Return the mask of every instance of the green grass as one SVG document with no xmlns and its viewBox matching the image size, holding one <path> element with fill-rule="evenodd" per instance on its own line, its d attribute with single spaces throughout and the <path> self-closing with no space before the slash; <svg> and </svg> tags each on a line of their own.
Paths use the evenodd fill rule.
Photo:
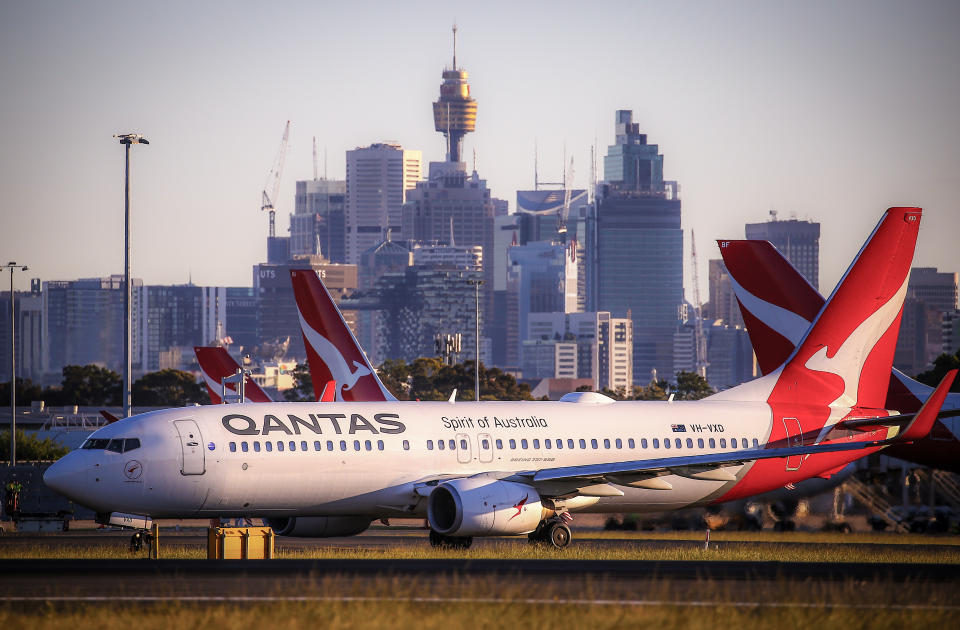
<svg viewBox="0 0 960 630">
<path fill-rule="evenodd" d="M 277 557 L 299 559 L 427 559 L 450 558 L 489 559 L 543 559 L 737 561 L 850 562 L 875 562 L 960 564 L 960 545 L 957 537 L 907 536 L 885 536 L 880 545 L 873 535 L 836 535 L 839 542 L 831 542 L 832 534 L 769 534 L 713 533 L 709 550 L 703 549 L 702 538 L 673 534 L 624 534 L 596 537 L 623 541 L 622 545 L 593 546 L 585 536 L 560 553 L 547 546 L 531 546 L 525 538 L 480 540 L 468 551 L 433 549 L 422 533 L 418 536 L 403 536 L 398 543 L 383 547 L 366 545 L 363 537 L 354 538 L 355 544 L 340 546 L 305 546 L 284 544 L 281 538 L 276 547 Z M 133 555 L 128 551 L 126 538 L 114 538 L 109 542 L 82 545 L 52 538 L 49 543 L 0 545 L 0 558 L 120 559 L 146 557 L 146 549 Z M 199 559 L 205 557 L 205 546 L 180 544 L 175 536 L 165 539 L 161 533 L 161 559 Z M 756 545 L 758 539 L 767 544 Z"/>
</svg>

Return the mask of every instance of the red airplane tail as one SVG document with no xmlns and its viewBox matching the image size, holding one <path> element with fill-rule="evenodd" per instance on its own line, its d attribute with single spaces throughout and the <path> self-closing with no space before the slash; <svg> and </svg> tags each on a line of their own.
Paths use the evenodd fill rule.
<svg viewBox="0 0 960 630">
<path fill-rule="evenodd" d="M 212 404 L 221 404 L 222 379 L 235 375 L 240 366 L 222 347 L 194 347 L 195 353 L 201 369 L 203 379 L 208 391 Z M 247 379 L 244 388 L 245 402 L 272 402 L 271 398 L 251 379 Z M 227 384 L 227 389 L 236 392 L 236 384 Z"/>
<path fill-rule="evenodd" d="M 308 269 L 290 270 L 312 381 L 315 392 L 321 392 L 329 381 L 335 381 L 337 385 L 335 399 L 339 401 L 391 401 L 396 399 L 385 387 L 370 364 L 325 286 L 314 271 Z"/>
</svg>

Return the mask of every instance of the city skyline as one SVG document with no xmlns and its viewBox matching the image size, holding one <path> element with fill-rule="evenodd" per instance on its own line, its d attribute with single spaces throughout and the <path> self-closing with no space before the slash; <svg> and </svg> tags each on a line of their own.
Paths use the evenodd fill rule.
<svg viewBox="0 0 960 630">
<path fill-rule="evenodd" d="M 113 1 L 76 5 L 6 5 L 0 9 L 0 78 L 7 94 L 0 115 L 0 184 L 5 192 L 0 254 L 31 267 L 14 281 L 23 290 L 31 277 L 53 280 L 108 276 L 122 269 L 123 152 L 112 133 L 142 132 L 152 143 L 131 150 L 132 275 L 150 284 L 248 285 L 251 266 L 266 259 L 267 216 L 260 212 L 260 196 L 287 120 L 291 120 L 291 138 L 277 210 L 278 235 L 285 235 L 294 206 L 294 181 L 313 178 L 312 136 L 319 138 L 321 175 L 343 179 L 346 150 L 390 140 L 423 152 L 424 162 L 443 160 L 446 142 L 434 128 L 432 106 L 443 69 L 451 67 L 451 24 L 458 23 L 457 65 L 467 72 L 478 110 L 476 131 L 464 139 L 464 159 L 471 170 L 476 149 L 478 169 L 496 197 L 513 201 L 516 191 L 533 188 L 535 144 L 539 149 L 540 180 L 560 181 L 566 155 L 575 157 L 575 188 L 588 187 L 591 145 L 595 145 L 598 180 L 617 109 L 628 109 L 664 155 L 664 177 L 679 182 L 686 242 L 691 226 L 698 235 L 701 294 L 706 294 L 706 259 L 719 257 L 712 239 L 743 237 L 743 224 L 766 220 L 769 211 L 821 223 L 821 288 L 828 294 L 859 247 L 858 235 L 868 231 L 888 205 L 921 205 L 927 212 L 914 265 L 957 271 L 952 242 L 960 229 L 960 122 L 956 119 L 960 90 L 954 69 L 960 60 L 960 7 L 948 2 L 894 3 L 852 2 L 839 6 L 768 6 L 762 3 L 609 4 L 589 10 L 572 3 L 555 3 L 549 16 L 537 8 L 494 3 L 494 10 L 447 4 L 318 6 L 297 2 L 268 7 L 248 4 L 133 6 Z M 689 242 L 684 245 L 685 287 L 690 298 Z"/>
</svg>

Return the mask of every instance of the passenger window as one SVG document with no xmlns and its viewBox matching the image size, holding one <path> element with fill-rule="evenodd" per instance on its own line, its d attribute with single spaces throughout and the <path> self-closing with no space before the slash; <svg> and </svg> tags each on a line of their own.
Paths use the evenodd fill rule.
<svg viewBox="0 0 960 630">
<path fill-rule="evenodd" d="M 540 448 L 539 439 L 534 439 L 533 442 L 533 447 L 534 449 L 538 449 Z"/>
<path fill-rule="evenodd" d="M 719 444 L 720 448 L 726 448 L 726 439 L 724 438 L 720 438 L 719 440 Z"/>
<path fill-rule="evenodd" d="M 296 444 L 293 440 L 289 441 L 289 450 L 292 451 L 296 451 Z"/>
<path fill-rule="evenodd" d="M 467 441 L 461 438 L 460 443 L 460 449 L 463 450 L 467 450 L 468 446 L 467 445 Z M 486 446 L 483 447 L 486 448 Z"/>
<path fill-rule="evenodd" d="M 111 439 L 107 445 L 106 450 L 111 452 L 122 453 L 123 451 L 123 439 Z"/>
<path fill-rule="evenodd" d="M 402 444 L 403 450 L 408 450 L 410 449 L 410 445 L 408 440 L 403 440 Z"/>
<path fill-rule="evenodd" d="M 377 442 L 377 446 L 379 451 L 383 451 L 384 449 L 384 443 L 382 440 L 378 440 Z"/>
<path fill-rule="evenodd" d="M 236 452 L 236 443 L 234 442 L 230 442 L 229 444 L 229 448 L 230 452 Z"/>
<path fill-rule="evenodd" d="M 563 440 L 561 439 L 556 439 L 556 448 L 559 449 L 563 449 Z"/>
<path fill-rule="evenodd" d="M 575 448 L 573 439 L 568 439 L 567 441 L 567 445 L 568 449 L 573 449 Z"/>
<path fill-rule="evenodd" d="M 671 442 L 669 438 L 665 439 L 664 438 L 663 444 L 665 449 L 667 449 L 671 448 Z"/>
<path fill-rule="evenodd" d="M 655 449 L 659 449 L 659 441 L 656 437 L 652 440 L 653 444 L 653 448 Z"/>
<path fill-rule="evenodd" d="M 511 439 L 513 438 L 509 439 L 509 446 L 511 450 L 516 449 L 516 443 L 515 439 Z"/>
<path fill-rule="evenodd" d="M 320 441 L 314 441 L 314 450 L 319 452 L 320 450 L 321 452 L 322 448 Z"/>
<path fill-rule="evenodd" d="M 347 444 L 345 440 L 341 440 L 339 443 L 341 453 L 347 451 Z"/>
<path fill-rule="evenodd" d="M 716 446 L 715 439 L 713 438 L 709 438 L 709 443 L 708 441 L 709 447 L 709 448 L 714 449 Z"/>
<path fill-rule="evenodd" d="M 611 445 L 610 440 L 608 439 L 604 439 L 603 441 L 604 447 L 605 449 L 609 449 Z"/>
<path fill-rule="evenodd" d="M 439 450 L 444 450 L 445 448 L 445 441 L 443 440 L 438 440 L 438 442 L 437 442 Z"/>
<path fill-rule="evenodd" d="M 366 451 L 371 451 L 372 449 L 372 442 L 369 440 L 365 440 L 364 445 Z"/>
<path fill-rule="evenodd" d="M 682 443 L 680 438 L 676 438 L 675 441 L 675 446 L 676 448 L 680 448 L 682 447 Z"/>
<path fill-rule="evenodd" d="M 641 448 L 646 449 L 648 448 L 648 441 L 646 438 L 642 438 L 641 441 Z M 633 444 L 631 443 L 631 448 L 633 448 Z M 632 442 L 632 438 L 631 441 Z"/>
<path fill-rule="evenodd" d="M 591 439 L 591 446 L 593 449 L 597 449 L 598 447 L 598 443 L 597 439 Z"/>
<path fill-rule="evenodd" d="M 272 452 L 273 448 L 272 442 L 267 441 L 266 443 L 265 441 L 265 448 L 267 452 Z"/>
<path fill-rule="evenodd" d="M 579 441 L 579 445 L 580 449 L 584 449 L 586 448 L 586 444 L 585 439 L 580 439 Z"/>
<path fill-rule="evenodd" d="M 308 445 L 306 441 L 301 441 L 301 449 L 302 451 L 306 451 L 309 450 L 308 447 Z"/>
<path fill-rule="evenodd" d="M 248 442 L 244 441 L 240 443 L 242 453 L 243 452 L 248 452 Z"/>
<path fill-rule="evenodd" d="M 261 446 L 259 442 L 254 442 L 253 444 L 253 448 L 254 452 L 260 452 L 261 450 Z"/>
<path fill-rule="evenodd" d="M 489 440 L 485 439 L 484 438 L 481 442 L 482 449 L 487 451 L 490 447 L 490 445 Z"/>
<path fill-rule="evenodd" d="M 449 439 L 448 444 L 449 450 L 455 450 L 456 446 L 455 445 L 455 440 L 451 439 Z"/>
<path fill-rule="evenodd" d="M 521 439 L 521 445 L 522 449 L 526 450 L 528 447 L 528 443 L 527 439 Z"/>
<path fill-rule="evenodd" d="M 755 437 L 753 440 L 753 445 L 755 448 L 759 448 L 759 444 L 757 439 Z M 747 442 L 746 438 L 743 438 L 744 448 L 747 448 Z"/>
<path fill-rule="evenodd" d="M 698 448 L 704 448 L 704 441 L 702 438 L 698 438 L 697 442 Z"/>
<path fill-rule="evenodd" d="M 693 448 L 693 442 L 692 438 L 687 438 L 686 440 L 686 444 L 687 448 Z"/>
<path fill-rule="evenodd" d="M 277 451 L 281 451 L 280 452 L 284 451 L 284 444 L 282 441 L 278 441 L 277 444 Z"/>
<path fill-rule="evenodd" d="M 431 440 L 427 440 L 426 444 L 427 446 L 427 450 L 431 450 L 432 451 L 434 447 L 433 445 L 433 441 Z"/>
<path fill-rule="evenodd" d="M 503 444 L 502 439 L 498 439 L 495 441 L 496 447 L 498 450 L 502 450 L 503 448 Z"/>
<path fill-rule="evenodd" d="M 550 439 L 545 439 L 544 441 L 544 445 L 546 448 L 547 449 L 552 449 L 552 444 Z"/>
<path fill-rule="evenodd" d="M 140 447 L 140 440 L 137 438 L 126 438 L 124 445 L 124 452 L 128 452 L 136 449 Z"/>
<path fill-rule="evenodd" d="M 327 441 L 326 446 L 327 450 L 330 451 L 334 451 L 334 443 L 331 441 Z"/>
<path fill-rule="evenodd" d="M 360 451 L 361 449 L 361 445 L 359 440 L 354 440 L 353 444 L 355 452 L 356 451 Z"/>
</svg>

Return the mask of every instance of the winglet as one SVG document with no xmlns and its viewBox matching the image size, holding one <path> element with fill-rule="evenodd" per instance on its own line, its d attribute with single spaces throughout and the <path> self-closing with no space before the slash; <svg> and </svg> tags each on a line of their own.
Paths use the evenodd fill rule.
<svg viewBox="0 0 960 630">
<path fill-rule="evenodd" d="M 337 381 L 333 380 L 327 382 L 317 402 L 333 402 L 335 399 L 337 387 Z"/>
<path fill-rule="evenodd" d="M 925 402 L 914 418 L 897 439 L 898 442 L 906 442 L 918 440 L 929 434 L 954 380 L 959 370 L 955 369 L 946 373 L 938 386 L 933 393 Z"/>
</svg>

